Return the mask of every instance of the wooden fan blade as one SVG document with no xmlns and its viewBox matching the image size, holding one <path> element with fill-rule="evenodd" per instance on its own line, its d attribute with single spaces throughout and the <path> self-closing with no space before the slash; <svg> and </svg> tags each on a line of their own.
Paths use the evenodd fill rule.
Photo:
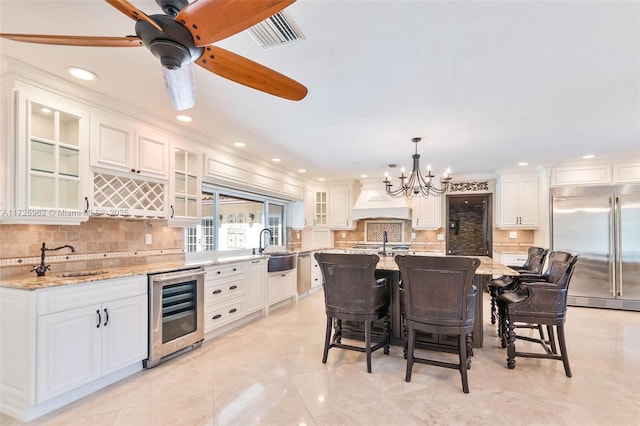
<svg viewBox="0 0 640 426">
<path fill-rule="evenodd" d="M 159 31 L 163 31 L 163 29 L 147 15 L 143 12 L 132 5 L 129 1 L 125 0 L 106 0 L 106 2 L 134 20 L 137 21 L 145 21 L 153 26 Z"/>
<path fill-rule="evenodd" d="M 144 45 L 138 36 L 114 37 L 78 36 L 54 35 L 17 34 L 0 33 L 0 37 L 16 41 L 41 44 L 79 46 L 115 47 L 138 47 Z"/>
<path fill-rule="evenodd" d="M 176 21 L 183 24 L 192 34 L 196 46 L 204 46 L 226 38 L 247 29 L 277 13 L 296 1 L 294 0 L 201 0 L 190 3 L 176 16 Z"/>
<path fill-rule="evenodd" d="M 303 99 L 306 95 L 308 91 L 306 87 L 295 81 L 271 69 L 250 60 L 242 56 L 218 47 L 212 46 L 207 46 L 203 54 L 195 63 L 213 73 L 243 85 L 286 99 L 297 101 Z"/>
</svg>

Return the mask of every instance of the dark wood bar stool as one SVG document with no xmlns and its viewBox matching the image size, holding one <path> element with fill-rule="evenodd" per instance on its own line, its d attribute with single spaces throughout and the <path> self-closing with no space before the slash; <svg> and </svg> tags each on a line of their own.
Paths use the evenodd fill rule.
<svg viewBox="0 0 640 426">
<path fill-rule="evenodd" d="M 407 328 L 407 352 L 406 381 L 410 383 L 414 362 L 459 370 L 461 376 L 463 391 L 469 393 L 467 370 L 470 366 L 471 345 L 477 289 L 472 283 L 475 272 L 481 261 L 475 258 L 451 256 L 442 257 L 422 256 L 399 256 L 394 257 L 400 269 L 401 281 L 401 296 L 404 320 Z M 459 336 L 458 347 L 459 363 L 452 363 L 426 358 L 415 357 L 416 332 L 446 334 Z"/>
<path fill-rule="evenodd" d="M 328 352 L 330 348 L 338 348 L 357 351 L 366 353 L 367 371 L 371 373 L 371 354 L 380 348 L 384 348 L 384 353 L 388 355 L 390 339 L 389 334 L 388 314 L 390 301 L 390 293 L 386 278 L 375 279 L 375 269 L 379 259 L 378 255 L 316 253 L 315 257 L 322 272 L 327 320 L 324 349 L 322 362 L 327 363 Z M 365 335 L 365 345 L 361 347 L 342 343 L 341 326 L 343 321 L 355 321 L 364 323 Z M 384 322 L 382 339 L 372 346 L 372 323 L 381 318 Z M 330 335 L 335 325 L 335 332 L 332 340 Z"/>
<path fill-rule="evenodd" d="M 507 344 L 507 366 L 511 369 L 515 368 L 517 357 L 541 358 L 559 360 L 563 361 L 566 377 L 572 376 L 567 353 L 564 330 L 567 308 L 567 297 L 568 287 L 579 255 L 575 255 L 569 261 L 563 262 L 555 260 L 551 266 L 550 282 L 534 282 L 522 284 L 520 291 L 500 294 L 497 298 L 499 314 L 505 331 Z M 516 334 L 516 328 L 530 328 L 543 325 L 548 326 L 549 340 L 535 338 Z M 516 339 L 538 343 L 544 348 L 544 353 L 516 351 Z M 557 332 L 557 338 L 560 354 L 556 354 L 555 347 L 554 327 Z"/>
</svg>

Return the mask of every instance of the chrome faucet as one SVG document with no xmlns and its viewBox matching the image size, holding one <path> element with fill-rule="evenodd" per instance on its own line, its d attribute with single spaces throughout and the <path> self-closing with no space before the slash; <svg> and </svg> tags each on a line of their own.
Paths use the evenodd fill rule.
<svg viewBox="0 0 640 426">
<path fill-rule="evenodd" d="M 72 253 L 76 251 L 74 247 L 70 245 L 65 245 L 55 248 L 45 248 L 45 242 L 43 242 L 41 249 L 40 247 L 41 253 L 41 262 L 39 266 L 33 268 L 30 272 L 36 272 L 38 276 L 45 276 L 46 271 L 50 269 L 50 265 L 45 265 L 45 251 L 56 251 L 65 248 L 69 248 Z"/>
<path fill-rule="evenodd" d="M 262 254 L 269 244 L 271 240 L 272 236 L 270 229 L 266 228 L 265 228 L 260 231 L 259 238 L 259 242 L 260 246 L 259 247 L 259 253 Z M 263 240 L 264 242 L 263 235 L 266 231 L 269 235 L 269 240 L 265 243 L 264 247 L 262 246 Z"/>
<path fill-rule="evenodd" d="M 388 235 L 386 230 L 384 231 L 383 232 L 383 253 L 382 251 L 383 256 L 386 256 L 386 244 L 388 241 Z"/>
</svg>

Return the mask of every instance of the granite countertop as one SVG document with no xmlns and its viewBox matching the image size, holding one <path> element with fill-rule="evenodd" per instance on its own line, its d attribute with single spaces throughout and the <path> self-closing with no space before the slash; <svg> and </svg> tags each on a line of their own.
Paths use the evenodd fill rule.
<svg viewBox="0 0 640 426">
<path fill-rule="evenodd" d="M 481 275 L 519 275 L 516 271 L 504 265 L 493 260 L 492 258 L 484 256 L 475 256 L 482 262 L 476 271 L 476 274 Z M 393 257 L 389 256 L 381 257 L 376 269 L 398 271 L 399 269 Z"/>
<path fill-rule="evenodd" d="M 67 272 L 56 273 L 55 271 L 48 271 L 46 275 L 42 277 L 38 277 L 33 273 L 26 275 L 4 280 L 0 283 L 0 287 L 6 287 L 27 290 L 34 290 L 113 279 L 121 278 L 131 276 L 167 272 L 181 269 L 198 267 L 245 261 L 261 258 L 269 258 L 265 255 L 248 255 L 244 256 L 237 256 L 222 258 L 195 263 L 185 264 L 185 262 L 178 262 L 150 263 L 139 265 L 120 267 L 101 268 L 89 271 L 92 275 L 72 276 L 64 276 Z"/>
</svg>

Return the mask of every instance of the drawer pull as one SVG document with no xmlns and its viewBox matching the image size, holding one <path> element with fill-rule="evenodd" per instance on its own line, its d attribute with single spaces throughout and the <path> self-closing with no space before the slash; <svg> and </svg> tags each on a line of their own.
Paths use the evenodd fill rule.
<svg viewBox="0 0 640 426">
<path fill-rule="evenodd" d="M 231 285 L 233 286 L 229 287 L 230 290 L 234 290 L 238 288 L 238 286 L 236 285 Z"/>
<path fill-rule="evenodd" d="M 260 260 L 255 260 L 250 263 L 254 264 L 260 263 Z"/>
<path fill-rule="evenodd" d="M 217 289 L 213 291 L 212 294 L 218 294 L 222 293 L 222 290 L 221 289 Z"/>
<path fill-rule="evenodd" d="M 213 316 L 212 319 L 213 320 L 215 320 L 221 318 L 222 316 L 221 314 L 217 314 Z"/>
<path fill-rule="evenodd" d="M 230 310 L 229 313 L 232 314 L 236 312 L 237 310 L 238 309 L 234 308 Z"/>
<path fill-rule="evenodd" d="M 233 272 L 237 271 L 237 268 L 233 268 Z"/>
<path fill-rule="evenodd" d="M 217 274 L 220 275 L 221 273 L 221 271 L 217 271 Z"/>
</svg>

